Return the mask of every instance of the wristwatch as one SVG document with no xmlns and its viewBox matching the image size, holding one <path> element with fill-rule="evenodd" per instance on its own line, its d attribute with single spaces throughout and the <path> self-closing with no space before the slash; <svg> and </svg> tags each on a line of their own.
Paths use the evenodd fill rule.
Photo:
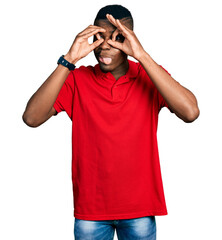
<svg viewBox="0 0 222 240">
<path fill-rule="evenodd" d="M 65 59 L 64 60 L 64 55 L 62 55 L 59 59 L 57 63 L 58 64 L 60 64 L 66 67 L 70 70 L 73 70 L 77 67 L 75 65 L 69 62 Z"/>
</svg>

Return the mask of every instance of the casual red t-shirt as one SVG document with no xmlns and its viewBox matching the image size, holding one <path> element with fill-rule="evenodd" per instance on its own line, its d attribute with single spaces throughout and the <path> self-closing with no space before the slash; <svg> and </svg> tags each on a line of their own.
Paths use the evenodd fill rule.
<svg viewBox="0 0 222 240">
<path fill-rule="evenodd" d="M 54 105 L 57 112 L 66 111 L 72 122 L 72 178 L 74 198 L 74 217 L 85 220 L 104 220 L 127 219 L 155 215 L 168 215 L 167 211 L 162 181 L 158 150 L 157 137 L 158 113 L 163 106 L 169 107 L 139 62 L 135 62 L 128 59 L 129 69 L 125 75 L 116 80 L 110 72 L 103 73 L 98 64 L 94 66 L 81 66 L 70 73 L 61 89 Z"/>
</svg>

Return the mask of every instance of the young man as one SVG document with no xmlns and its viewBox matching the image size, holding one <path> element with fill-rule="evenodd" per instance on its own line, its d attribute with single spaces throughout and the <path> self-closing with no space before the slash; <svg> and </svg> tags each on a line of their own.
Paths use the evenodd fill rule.
<svg viewBox="0 0 222 240">
<path fill-rule="evenodd" d="M 77 35 L 68 53 L 58 61 L 59 63 L 55 70 L 30 99 L 23 115 L 24 122 L 31 127 L 39 126 L 52 116 L 62 111 L 66 111 L 72 122 L 72 176 L 74 199 L 74 210 L 75 224 L 74 229 L 75 239 L 85 239 L 106 240 L 113 239 L 115 227 L 119 239 L 125 240 L 136 239 L 156 239 L 156 228 L 155 215 L 166 215 L 167 211 L 165 202 L 158 154 L 157 135 L 158 114 L 161 108 L 165 106 L 185 122 L 192 122 L 198 117 L 199 113 L 197 101 L 193 93 L 175 81 L 165 69 L 156 63 L 144 49 L 133 31 L 133 19 L 130 11 L 120 5 L 110 5 L 100 9 L 96 17 L 95 22 Z M 74 69 L 76 63 L 82 58 L 88 55 L 93 50 L 98 63 L 94 66 L 84 66 Z M 94 35 L 94 42 L 90 45 L 87 39 Z M 138 61 L 136 62 L 127 59 L 128 54 Z"/>
</svg>

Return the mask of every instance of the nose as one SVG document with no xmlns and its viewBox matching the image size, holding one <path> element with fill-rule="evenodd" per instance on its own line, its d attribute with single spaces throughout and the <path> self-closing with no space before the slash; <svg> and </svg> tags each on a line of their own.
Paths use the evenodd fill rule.
<svg viewBox="0 0 222 240">
<path fill-rule="evenodd" d="M 100 44 L 101 49 L 111 49 L 111 44 L 110 46 L 107 42 L 108 39 L 104 39 L 104 40 L 101 44 L 101 46 Z"/>
</svg>

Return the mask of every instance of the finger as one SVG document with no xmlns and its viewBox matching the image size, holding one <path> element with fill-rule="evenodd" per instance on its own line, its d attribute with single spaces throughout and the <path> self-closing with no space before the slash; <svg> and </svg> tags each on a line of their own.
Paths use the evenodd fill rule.
<svg viewBox="0 0 222 240">
<path fill-rule="evenodd" d="M 126 26 L 121 23 L 119 19 L 115 19 L 111 14 L 107 14 L 107 17 L 111 23 L 117 27 L 122 33 L 122 34 L 125 38 L 127 34 L 128 36 L 129 32 L 126 31 L 129 30 Z"/>
<path fill-rule="evenodd" d="M 112 41 L 115 41 L 116 40 L 116 36 L 120 33 L 122 33 L 118 27 L 118 25 L 115 18 L 110 14 L 106 14 L 107 17 L 110 22 L 118 28 L 114 31 L 114 32 L 112 36 Z"/>
<path fill-rule="evenodd" d="M 98 40 L 102 38 L 101 37 L 98 32 L 97 34 L 95 34 Z"/>
<path fill-rule="evenodd" d="M 115 48 L 117 48 L 121 50 L 122 50 L 122 48 L 123 44 L 115 41 L 113 41 L 109 39 L 107 42 L 109 44 Z"/>
<path fill-rule="evenodd" d="M 104 40 L 102 37 L 101 39 L 97 40 L 91 44 L 90 45 L 90 51 L 94 50 L 94 49 L 100 45 Z"/>
<path fill-rule="evenodd" d="M 96 29 L 92 29 L 87 31 L 82 34 L 83 35 L 93 32 L 106 32 L 106 30 L 102 28 L 94 28 Z"/>
<path fill-rule="evenodd" d="M 117 35 L 121 34 L 120 30 L 118 29 L 116 29 L 113 34 L 112 37 L 112 41 L 116 41 L 116 39 Z"/>
<path fill-rule="evenodd" d="M 84 38 L 88 38 L 94 35 L 99 32 L 101 32 L 101 30 L 99 29 L 95 29 L 93 30 L 90 32 L 89 32 L 82 36 Z M 105 31 L 106 31 L 106 30 L 105 29 Z M 103 32 L 104 32 L 104 31 L 103 30 Z"/>
<path fill-rule="evenodd" d="M 94 25 L 90 25 L 84 30 L 82 31 L 84 31 L 88 29 L 98 29 L 105 30 L 105 29 L 99 26 Z"/>
<path fill-rule="evenodd" d="M 110 14 L 106 14 L 107 19 L 115 26 L 117 27 L 116 19 Z"/>
<path fill-rule="evenodd" d="M 117 24 L 121 25 L 119 26 L 124 28 L 123 29 L 130 31 L 131 31 L 125 24 L 121 23 L 121 22 L 118 18 L 116 21 L 117 21 Z"/>
<path fill-rule="evenodd" d="M 91 25 L 90 26 L 86 28 L 86 29 L 79 33 L 80 37 L 81 36 L 85 34 L 90 33 L 90 32 L 98 30 L 98 32 L 103 32 L 107 31 L 103 28 Z"/>
<path fill-rule="evenodd" d="M 123 35 L 125 35 L 123 34 L 127 35 L 129 34 L 129 30 L 126 26 L 121 23 L 119 19 L 118 18 L 116 22 L 117 22 L 118 29 L 120 29 L 121 30 Z"/>
</svg>

